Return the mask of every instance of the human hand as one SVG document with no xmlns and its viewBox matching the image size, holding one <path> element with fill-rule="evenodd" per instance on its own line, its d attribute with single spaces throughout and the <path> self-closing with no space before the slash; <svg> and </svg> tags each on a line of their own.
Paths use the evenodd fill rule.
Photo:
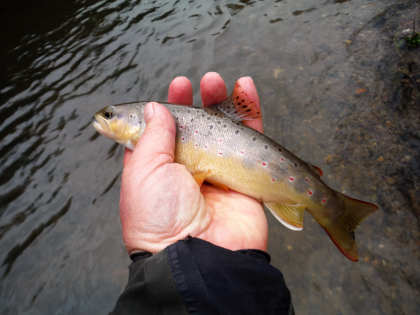
<svg viewBox="0 0 420 315">
<path fill-rule="evenodd" d="M 183 165 L 174 162 L 175 134 L 176 130 L 173 117 L 165 107 L 157 103 L 148 103 L 144 111 L 146 128 L 133 151 L 125 150 L 120 199 L 120 210 L 123 238 L 128 252 L 140 250 L 156 253 L 188 235 L 200 238 L 222 247 L 232 250 L 247 249 L 255 249 L 266 250 L 268 234 L 267 221 L 261 203 L 250 197 L 233 191 L 226 191 L 204 183 L 200 188 L 192 176 Z M 202 101 L 205 107 L 219 103 L 227 97 L 226 86 L 219 74 L 210 72 L 203 76 L 200 85 Z M 169 85 L 168 102 L 186 105 L 192 105 L 192 89 L 190 81 L 184 77 L 177 77 Z M 236 82 L 255 102 L 256 106 L 260 106 L 257 92 L 251 77 L 242 77 Z M 247 126 L 262 132 L 262 119 L 243 122 Z"/>
</svg>

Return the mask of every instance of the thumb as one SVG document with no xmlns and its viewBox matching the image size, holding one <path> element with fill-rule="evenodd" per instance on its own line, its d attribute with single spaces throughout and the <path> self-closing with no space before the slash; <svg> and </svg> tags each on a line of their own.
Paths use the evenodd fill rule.
<svg viewBox="0 0 420 315">
<path fill-rule="evenodd" d="M 126 161 L 124 169 L 130 169 L 130 173 L 135 173 L 138 177 L 143 178 L 158 167 L 164 164 L 173 162 L 174 160 L 175 139 L 176 131 L 174 119 L 166 107 L 158 103 L 150 102 L 144 107 L 144 118 L 146 123 L 146 127 L 135 148 L 130 157 Z"/>
</svg>

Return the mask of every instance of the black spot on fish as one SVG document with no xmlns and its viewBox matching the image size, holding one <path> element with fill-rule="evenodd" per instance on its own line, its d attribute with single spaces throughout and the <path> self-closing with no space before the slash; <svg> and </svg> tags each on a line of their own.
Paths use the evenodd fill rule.
<svg viewBox="0 0 420 315">
<path fill-rule="evenodd" d="M 209 129 L 213 129 L 213 125 L 211 125 L 210 124 Z"/>
<path fill-rule="evenodd" d="M 268 145 L 266 145 L 263 147 L 267 150 L 268 149 Z"/>
<path fill-rule="evenodd" d="M 210 120 L 210 116 L 209 117 L 208 115 L 207 120 Z"/>
<path fill-rule="evenodd" d="M 253 136 L 252 141 L 256 141 L 256 137 L 254 137 Z"/>
<path fill-rule="evenodd" d="M 247 105 L 243 105 L 242 108 L 247 108 Z"/>
<path fill-rule="evenodd" d="M 220 121 L 216 121 L 218 122 L 216 123 L 220 125 L 222 123 Z"/>
<path fill-rule="evenodd" d="M 237 130 L 236 129 L 235 134 L 239 134 L 239 130 Z"/>
<path fill-rule="evenodd" d="M 295 161 L 294 165 L 296 168 L 298 166 L 296 162 Z"/>
<path fill-rule="evenodd" d="M 245 102 L 245 99 L 242 99 L 242 102 Z"/>
<path fill-rule="evenodd" d="M 239 96 L 236 96 L 237 101 L 239 98 Z"/>
<path fill-rule="evenodd" d="M 223 124 L 223 128 L 226 128 L 228 126 L 224 125 Z"/>
<path fill-rule="evenodd" d="M 195 121 L 194 120 L 194 118 L 191 118 L 191 122 Z"/>
<path fill-rule="evenodd" d="M 280 148 L 277 149 L 279 150 L 277 151 L 282 152 L 282 149 Z"/>
<path fill-rule="evenodd" d="M 251 110 L 252 109 L 247 109 L 246 112 L 250 112 Z"/>
</svg>

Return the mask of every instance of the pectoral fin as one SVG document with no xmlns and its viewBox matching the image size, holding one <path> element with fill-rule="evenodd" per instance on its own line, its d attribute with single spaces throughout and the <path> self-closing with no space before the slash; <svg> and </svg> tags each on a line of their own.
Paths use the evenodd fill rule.
<svg viewBox="0 0 420 315">
<path fill-rule="evenodd" d="M 298 204 L 282 204 L 271 202 L 267 202 L 263 204 L 269 209 L 276 219 L 280 221 L 283 225 L 292 230 L 298 231 L 303 230 L 303 222 L 304 212 L 305 208 L 304 205 Z"/>
</svg>

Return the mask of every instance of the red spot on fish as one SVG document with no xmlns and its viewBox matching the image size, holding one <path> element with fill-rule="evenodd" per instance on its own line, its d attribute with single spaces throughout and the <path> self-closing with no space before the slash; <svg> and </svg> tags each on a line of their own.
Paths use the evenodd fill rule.
<svg viewBox="0 0 420 315">
<path fill-rule="evenodd" d="M 216 140 L 220 143 L 221 143 L 223 142 L 223 138 L 218 138 L 218 140 Z"/>
<path fill-rule="evenodd" d="M 196 142 L 194 145 L 195 148 L 198 148 L 199 146 L 198 142 L 197 144 Z"/>
<path fill-rule="evenodd" d="M 290 182 L 292 182 L 296 179 L 292 176 L 290 176 L 289 179 Z"/>
<path fill-rule="evenodd" d="M 276 180 L 273 176 L 271 179 L 272 182 L 275 182 Z"/>
<path fill-rule="evenodd" d="M 181 129 L 184 129 L 184 126 L 183 125 L 179 125 L 180 130 Z"/>
<path fill-rule="evenodd" d="M 217 155 L 219 156 L 223 156 L 223 152 L 218 152 Z"/>
<path fill-rule="evenodd" d="M 240 151 L 240 154 L 243 155 L 246 153 L 244 151 Z"/>
<path fill-rule="evenodd" d="M 281 156 L 280 161 L 284 162 L 286 160 L 282 157 Z"/>
<path fill-rule="evenodd" d="M 182 143 L 183 142 L 185 141 L 185 137 L 182 136 L 181 139 Z"/>
<path fill-rule="evenodd" d="M 322 204 L 325 204 L 327 201 L 326 197 L 325 199 L 324 197 L 321 201 Z"/>
<path fill-rule="evenodd" d="M 261 164 L 263 167 L 267 167 L 267 162 L 263 162 L 265 161 L 261 162 Z"/>
<path fill-rule="evenodd" d="M 198 130 L 196 130 L 193 132 L 197 135 L 199 133 Z"/>
<path fill-rule="evenodd" d="M 309 196 L 312 196 L 313 195 L 313 191 L 312 190 L 308 190 L 307 192 Z"/>
</svg>

